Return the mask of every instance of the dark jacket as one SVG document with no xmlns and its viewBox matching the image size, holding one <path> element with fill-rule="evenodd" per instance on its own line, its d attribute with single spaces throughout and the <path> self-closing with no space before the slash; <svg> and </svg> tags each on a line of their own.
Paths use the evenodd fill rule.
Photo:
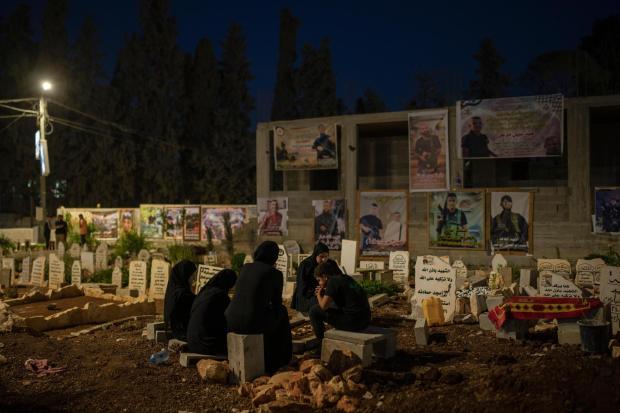
<svg viewBox="0 0 620 413">
<path fill-rule="evenodd" d="M 164 320 L 167 326 L 172 332 L 173 338 L 185 339 L 192 306 L 195 297 L 191 290 L 189 279 L 196 270 L 196 265 L 188 260 L 183 260 L 176 264 L 172 269 L 168 282 L 164 300 Z"/>
</svg>

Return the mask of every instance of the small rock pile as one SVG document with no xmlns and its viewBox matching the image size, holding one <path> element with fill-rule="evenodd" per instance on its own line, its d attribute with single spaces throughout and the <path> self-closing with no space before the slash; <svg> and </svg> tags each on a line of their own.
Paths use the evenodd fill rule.
<svg viewBox="0 0 620 413">
<path fill-rule="evenodd" d="M 319 359 L 305 359 L 300 362 L 297 369 L 289 367 L 271 377 L 262 376 L 249 383 L 242 383 L 238 390 L 240 395 L 252 398 L 252 404 L 262 412 L 293 411 L 312 411 L 316 408 L 336 407 L 339 411 L 348 412 L 355 412 L 360 404 L 362 397 L 368 398 L 372 397 L 365 385 L 361 383 L 363 371 L 360 358 L 351 352 L 336 350 L 332 354 L 326 366 Z"/>
</svg>

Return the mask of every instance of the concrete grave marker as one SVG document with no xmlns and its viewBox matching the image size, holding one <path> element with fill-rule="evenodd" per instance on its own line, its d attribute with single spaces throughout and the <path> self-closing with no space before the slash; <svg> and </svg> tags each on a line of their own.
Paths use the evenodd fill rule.
<svg viewBox="0 0 620 413">
<path fill-rule="evenodd" d="M 2 263 L 1 268 L 10 270 L 11 274 L 11 278 L 15 272 L 15 259 L 13 258 L 2 258 Z"/>
<path fill-rule="evenodd" d="M 453 266 L 451 267 L 455 269 L 456 279 L 456 284 L 457 282 L 456 288 L 459 289 L 463 288 L 464 285 L 467 280 L 467 268 L 463 262 L 462 260 L 455 260 L 452 265 Z"/>
<path fill-rule="evenodd" d="M 442 256 L 440 257 L 439 258 L 448 264 L 450 264 L 450 256 Z"/>
<path fill-rule="evenodd" d="M 165 261 L 161 260 L 153 260 L 151 264 L 151 279 L 150 286 L 149 290 L 151 298 L 156 299 L 162 299 L 164 298 L 168 280 L 170 268 L 170 264 Z"/>
<path fill-rule="evenodd" d="M 95 259 L 95 267 L 97 271 L 107 269 L 108 265 L 108 245 L 103 242 L 96 248 Z"/>
<path fill-rule="evenodd" d="M 281 271 L 284 277 L 284 281 L 285 283 L 288 276 L 289 263 L 288 256 L 286 250 L 283 245 L 278 245 L 279 249 L 279 254 L 275 266 L 279 271 Z"/>
<path fill-rule="evenodd" d="M 69 250 L 69 255 L 73 258 L 77 259 L 80 258 L 80 254 L 81 252 L 79 244 L 75 243 L 73 244 L 72 244 Z"/>
<path fill-rule="evenodd" d="M 602 267 L 605 266 L 605 262 L 599 258 L 590 260 L 580 259 L 577 262 L 575 270 L 576 270 L 575 283 L 578 286 L 592 286 L 596 285 L 600 283 L 600 272 Z"/>
<path fill-rule="evenodd" d="M 119 267 L 115 266 L 112 273 L 112 284 L 117 286 L 118 288 L 122 288 L 122 271 L 121 267 Z"/>
<path fill-rule="evenodd" d="M 554 274 L 559 275 L 567 279 L 570 279 L 571 273 L 571 268 L 570 264 L 567 260 L 559 259 L 537 259 L 537 268 L 539 272 L 540 277 L 550 274 Z"/>
<path fill-rule="evenodd" d="M 80 286 L 81 284 L 81 263 L 79 260 L 75 260 L 72 265 L 71 272 L 71 284 L 74 284 Z"/>
<path fill-rule="evenodd" d="M 216 274 L 224 269 L 224 268 L 219 267 L 200 264 L 198 267 L 197 271 L 196 284 L 196 288 L 195 293 L 197 294 L 208 281 Z"/>
<path fill-rule="evenodd" d="M 61 242 L 61 243 L 58 244 L 57 249 L 57 254 L 60 259 L 63 259 L 65 255 L 66 251 L 66 249 L 65 244 Z"/>
<path fill-rule="evenodd" d="M 204 264 L 212 266 L 216 266 L 218 261 L 218 257 L 217 254 L 213 253 L 207 255 L 205 255 L 203 260 Z"/>
<path fill-rule="evenodd" d="M 31 283 L 36 286 L 44 287 L 48 285 L 44 279 L 44 276 L 46 257 L 42 256 L 37 258 L 33 262 L 31 276 Z"/>
<path fill-rule="evenodd" d="M 80 257 L 82 268 L 92 274 L 95 272 L 95 262 L 94 252 L 82 251 L 80 255 Z"/>
<path fill-rule="evenodd" d="M 388 269 L 393 270 L 393 276 L 395 281 L 405 286 L 405 288 L 408 288 L 409 272 L 409 261 L 410 259 L 408 251 L 394 251 L 390 252 Z"/>
<path fill-rule="evenodd" d="M 145 249 L 143 249 L 139 251 L 137 259 L 144 262 L 146 262 L 148 261 L 150 257 L 150 253 Z"/>
<path fill-rule="evenodd" d="M 341 265 L 345 270 L 348 275 L 355 274 L 356 270 L 357 250 L 357 241 L 343 239 L 342 242 L 341 261 Z"/>
<path fill-rule="evenodd" d="M 600 298 L 603 303 L 611 305 L 611 315 L 612 331 L 615 335 L 620 329 L 620 267 L 604 266 L 600 268 Z"/>
<path fill-rule="evenodd" d="M 87 245 L 86 243 L 81 246 L 81 252 L 88 252 L 89 250 L 88 243 Z"/>
<path fill-rule="evenodd" d="M 251 254 L 246 254 L 244 260 L 243 264 L 245 265 L 246 264 L 253 263 L 253 259 Z"/>
<path fill-rule="evenodd" d="M 123 259 L 119 256 L 118 255 L 115 259 L 114 266 L 116 268 L 122 268 L 123 264 Z"/>
<path fill-rule="evenodd" d="M 505 267 L 509 266 L 507 261 L 503 255 L 498 253 L 493 256 L 491 263 L 492 269 L 493 271 L 498 272 L 501 267 Z"/>
<path fill-rule="evenodd" d="M 64 280 L 65 266 L 64 261 L 60 260 L 56 255 L 52 253 L 49 257 L 49 269 L 48 273 L 49 277 L 49 288 L 56 289 L 60 289 L 61 285 Z"/>
<path fill-rule="evenodd" d="M 19 280 L 19 284 L 28 284 L 30 281 L 30 276 L 31 258 L 28 256 L 22 260 L 22 271 L 20 274 Z"/>
<path fill-rule="evenodd" d="M 147 269 L 147 265 L 145 261 L 137 260 L 131 260 L 129 268 L 129 283 L 128 287 L 130 290 L 133 289 L 139 290 L 141 294 L 146 294 Z"/>
<path fill-rule="evenodd" d="M 577 286 L 560 274 L 548 274 L 541 277 L 541 282 L 540 294 L 544 297 L 582 297 L 582 292 Z"/>
<path fill-rule="evenodd" d="M 382 261 L 360 261 L 359 268 L 363 270 L 383 270 L 386 264 Z"/>
<path fill-rule="evenodd" d="M 427 255 L 427 256 L 417 256 L 415 271 L 415 291 L 412 303 L 413 314 L 421 314 L 422 299 L 433 297 L 437 297 L 441 299 L 442 305 L 444 312 L 444 318 L 446 322 L 452 321 L 456 308 L 456 271 L 449 264 L 439 257 Z"/>
</svg>

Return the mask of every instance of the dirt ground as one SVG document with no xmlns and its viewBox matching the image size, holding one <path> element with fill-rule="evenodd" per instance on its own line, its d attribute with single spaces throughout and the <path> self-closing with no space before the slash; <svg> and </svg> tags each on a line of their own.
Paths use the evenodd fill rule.
<svg viewBox="0 0 620 413">
<path fill-rule="evenodd" d="M 477 325 L 455 325 L 431 328 L 432 343 L 426 347 L 416 347 L 412 321 L 402 318 L 410 311 L 403 298 L 387 304 L 373 311 L 373 324 L 394 328 L 398 333 L 397 356 L 391 360 L 376 363 L 365 371 L 364 379 L 374 398 L 362 402 L 361 411 L 454 412 L 620 412 L 620 360 L 613 360 L 607 355 L 586 355 L 576 346 L 558 346 L 554 332 L 533 334 L 525 341 L 516 342 L 496 339 L 493 333 L 481 331 Z M 201 382 L 195 368 L 184 368 L 179 365 L 177 355 L 172 355 L 169 365 L 152 366 L 147 361 L 150 354 L 161 348 L 142 336 L 142 328 L 148 320 L 130 322 L 76 338 L 62 338 L 62 332 L 37 336 L 23 332 L 0 335 L 0 353 L 8 359 L 8 363 L 0 366 L 0 412 L 120 412 L 237 411 L 251 408 L 250 399 L 239 397 L 235 386 L 207 385 Z M 23 367 L 27 358 L 45 358 L 56 365 L 68 367 L 65 372 L 39 378 Z"/>
</svg>

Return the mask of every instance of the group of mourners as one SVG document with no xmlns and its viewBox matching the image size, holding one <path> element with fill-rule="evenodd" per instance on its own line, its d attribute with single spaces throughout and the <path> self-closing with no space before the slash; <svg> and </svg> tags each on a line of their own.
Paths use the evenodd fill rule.
<svg viewBox="0 0 620 413">
<path fill-rule="evenodd" d="M 227 353 L 227 333 L 263 334 L 265 370 L 271 374 L 290 362 L 292 355 L 292 334 L 287 310 L 282 301 L 284 282 L 283 274 L 274 267 L 279 253 L 279 246 L 273 241 L 266 241 L 258 246 L 253 255 L 253 262 L 243 266 L 238 277 L 233 270 L 225 269 L 213 276 L 195 296 L 192 291 L 191 280 L 197 269 L 195 264 L 186 260 L 177 263 L 173 268 L 169 279 L 164 302 L 164 320 L 173 337 L 186 341 L 190 351 L 202 354 L 220 355 Z M 295 289 L 290 307 L 309 317 L 315 335 L 319 340 L 323 339 L 326 322 L 339 330 L 362 331 L 370 324 L 371 313 L 366 293 L 354 279 L 342 272 L 337 263 L 329 258 L 329 249 L 325 244 L 317 243 L 311 256 L 301 262 L 298 269 Z M 229 293 L 234 286 L 234 295 L 231 301 Z"/>
</svg>

